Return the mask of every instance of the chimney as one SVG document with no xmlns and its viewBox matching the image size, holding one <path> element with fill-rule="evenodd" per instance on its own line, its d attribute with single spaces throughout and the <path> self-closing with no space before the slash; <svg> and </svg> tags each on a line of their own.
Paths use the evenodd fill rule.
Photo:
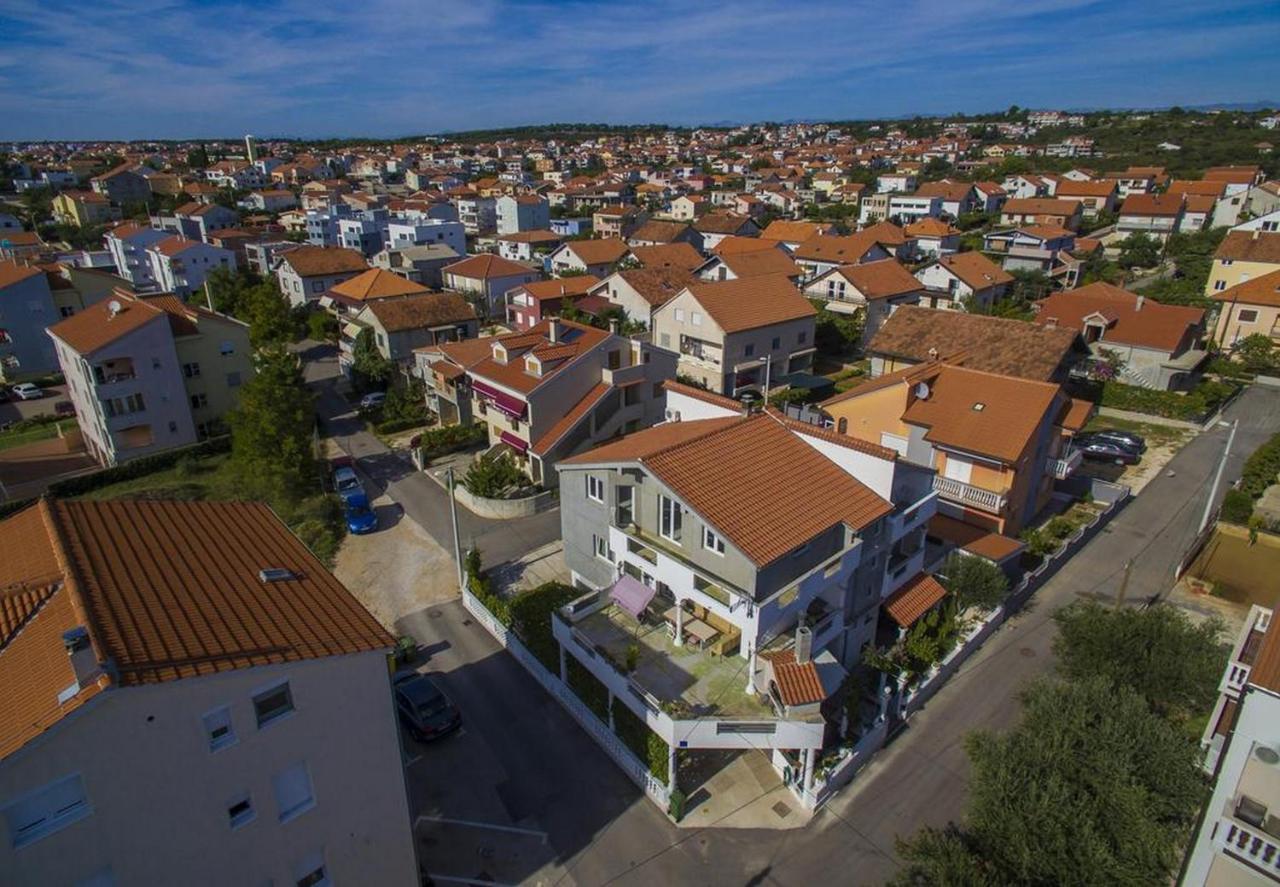
<svg viewBox="0 0 1280 887">
<path fill-rule="evenodd" d="M 1135 311 L 1141 311 L 1145 301 L 1145 297 L 1142 295 L 1138 295 L 1136 299 L 1135 306 Z"/>
<path fill-rule="evenodd" d="M 619 322 L 617 316 L 609 318 L 609 330 L 611 334 L 617 335 L 619 332 Z"/>
<path fill-rule="evenodd" d="M 563 335 L 563 330 L 561 322 L 558 318 L 552 318 L 549 323 L 548 338 L 551 343 L 559 343 Z"/>
<path fill-rule="evenodd" d="M 809 662 L 811 658 L 812 646 L 812 630 L 804 624 L 800 624 L 796 629 L 794 649 L 794 656 L 797 664 L 804 664 Z"/>
<path fill-rule="evenodd" d="M 1251 239 L 1255 240 L 1259 239 L 1260 233 L 1260 229 L 1257 228 L 1253 229 Z"/>
<path fill-rule="evenodd" d="M 82 687 L 92 683 L 102 672 L 102 670 L 92 646 L 87 628 L 83 626 L 77 626 L 64 632 L 62 636 L 64 646 L 68 654 L 77 684 Z"/>
</svg>

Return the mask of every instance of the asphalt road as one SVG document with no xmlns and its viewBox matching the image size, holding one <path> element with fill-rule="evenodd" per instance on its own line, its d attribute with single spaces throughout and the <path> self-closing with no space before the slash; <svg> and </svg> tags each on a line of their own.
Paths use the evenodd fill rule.
<svg viewBox="0 0 1280 887">
<path fill-rule="evenodd" d="M 335 347 L 310 342 L 303 351 L 306 379 L 317 395 L 317 410 L 326 435 L 335 439 L 343 449 L 357 459 L 357 468 L 374 492 L 385 492 L 445 550 L 452 554 L 454 547 L 448 495 L 441 486 L 414 467 L 408 456 L 388 449 L 357 417 L 355 409 L 337 389 L 338 372 Z M 458 514 L 460 543 L 464 551 L 474 545 L 479 547 L 486 567 L 491 567 L 519 557 L 560 537 L 560 516 L 557 508 L 523 519 L 498 521 L 480 518 L 459 505 Z"/>
<path fill-rule="evenodd" d="M 466 822 L 420 821 L 422 858 L 431 872 L 451 877 L 492 879 L 499 883 L 793 885 L 829 882 L 879 885 L 897 869 L 894 838 L 959 818 L 963 811 L 968 773 L 962 738 L 974 729 L 1005 729 L 1017 721 L 1019 688 L 1051 667 L 1052 612 L 1083 595 L 1114 599 L 1129 560 L 1133 560 L 1126 596 L 1132 602 L 1168 592 L 1176 563 L 1195 533 L 1228 432 L 1220 426 L 1193 439 L 1159 476 L 977 652 L 894 741 L 803 831 L 682 830 L 669 824 L 562 710 L 455 602 L 407 617 L 398 627 L 424 641 L 434 653 L 428 667 L 439 672 L 466 719 L 465 733 L 423 749 L 408 770 L 418 813 Z M 1280 427 L 1280 391 L 1254 387 L 1227 409 L 1226 420 L 1241 420 L 1219 498 L 1249 453 Z"/>
</svg>

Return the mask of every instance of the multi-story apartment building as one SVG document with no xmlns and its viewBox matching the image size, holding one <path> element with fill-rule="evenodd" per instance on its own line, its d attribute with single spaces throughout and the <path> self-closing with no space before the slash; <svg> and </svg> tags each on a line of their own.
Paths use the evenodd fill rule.
<svg viewBox="0 0 1280 887">
<path fill-rule="evenodd" d="M 363 330 L 368 329 L 380 354 L 408 376 L 414 367 L 416 349 L 435 346 L 448 342 L 474 338 L 479 330 L 474 308 L 461 295 L 454 293 L 423 293 L 404 296 L 368 299 L 350 311 L 340 330 L 339 345 L 339 367 L 344 373 L 348 372 L 353 356 L 356 339 Z"/>
<path fill-rule="evenodd" d="M 745 413 L 735 401 L 668 382 L 665 422 L 560 462 L 560 501 L 566 565 L 585 594 L 551 622 L 561 650 L 561 677 L 569 663 L 588 671 L 608 689 L 608 710 L 628 709 L 669 745 L 669 784 L 676 786 L 676 749 L 760 749 L 779 771 L 790 770 L 797 793 L 812 788 L 815 758 L 831 731 L 822 711 L 874 641 L 881 607 L 922 577 L 926 527 L 937 505 L 929 471 L 898 459 L 893 451 L 782 417 L 773 411 Z"/>
<path fill-rule="evenodd" d="M 545 230 L 549 228 L 550 220 L 549 202 L 544 198 L 536 195 L 503 195 L 495 201 L 496 223 L 496 233 L 500 235 L 532 230 Z"/>
<path fill-rule="evenodd" d="M 414 246 L 442 244 L 451 248 L 459 255 L 464 255 L 466 251 L 466 234 L 464 224 L 458 221 L 421 217 L 390 220 L 387 225 L 386 245 L 387 249 L 401 249 Z"/>
<path fill-rule="evenodd" d="M 1181 228 L 1185 210 L 1185 200 L 1182 194 L 1142 194 L 1130 194 L 1119 207 L 1115 231 L 1118 235 L 1125 237 L 1136 234 L 1146 235 L 1162 242 Z"/>
<path fill-rule="evenodd" d="M 239 387 L 254 373 L 247 324 L 185 303 L 173 295 L 139 296 L 119 290 L 49 329 L 88 451 L 103 465 L 113 465 L 165 449 L 186 445 L 220 431 L 225 416 L 238 402 Z"/>
<path fill-rule="evenodd" d="M 592 444 L 651 425 L 663 416 L 659 383 L 675 376 L 675 356 L 661 349 L 596 328 L 553 318 L 542 321 L 526 331 L 492 338 L 490 355 L 467 368 L 473 416 L 488 425 L 490 446 L 504 445 L 535 483 L 554 484 L 552 469 L 558 461 Z"/>
<path fill-rule="evenodd" d="M 1270 885 L 1280 881 L 1280 836 L 1275 811 L 1280 810 L 1280 630 L 1272 610 L 1254 604 L 1234 645 L 1220 684 L 1220 695 L 1201 742 L 1205 752 L 1204 768 L 1214 779 L 1213 787 L 1179 883 L 1188 887 L 1207 885 Z"/>
<path fill-rule="evenodd" d="M 171 292 L 185 298 L 201 288 L 210 271 L 219 268 L 234 270 L 237 266 L 237 259 L 234 251 L 176 235 L 151 245 L 147 250 L 155 289 L 164 292 Z"/>
<path fill-rule="evenodd" d="M 208 241 L 214 232 L 235 227 L 239 222 L 239 215 L 236 211 L 215 203 L 190 202 L 176 208 L 171 214 L 158 214 L 151 217 L 151 225 L 196 241 Z"/>
<path fill-rule="evenodd" d="M 117 273 L 139 291 L 155 289 L 156 283 L 153 273 L 153 266 L 148 251 L 149 247 L 169 238 L 171 234 L 163 230 L 141 226 L 131 222 L 127 222 L 106 233 L 104 242 L 115 266 Z"/>
<path fill-rule="evenodd" d="M 80 227 L 103 225 L 121 216 L 119 210 L 113 207 L 108 198 L 95 192 L 75 191 L 66 191 L 54 196 L 52 203 L 52 210 L 55 221 Z"/>
<path fill-rule="evenodd" d="M 891 449 L 904 460 L 935 470 L 934 487 L 941 499 L 939 512 L 988 532 L 1014 537 L 1048 504 L 1055 480 L 1069 477 L 1080 464 L 1081 455 L 1069 446 L 1072 435 L 1081 430 L 1091 414 L 1092 404 L 1067 396 L 1059 385 L 974 370 L 941 362 L 929 362 L 882 376 L 824 401 L 821 406 L 838 433 Z"/>
<path fill-rule="evenodd" d="M 0 262 L 0 380 L 7 381 L 54 372 L 58 367 L 57 353 L 46 332 L 49 327 L 107 296 L 123 280 L 107 273 L 60 264 L 52 266 L 37 266 L 11 261 Z"/>
<path fill-rule="evenodd" d="M 419 884 L 387 657 L 394 640 L 264 504 L 245 502 L 116 501 L 104 502 L 43 500 L 0 522 L 0 580 L 4 617 L 0 625 L 0 689 L 6 701 L 0 723 L 0 867 L 6 884 L 191 884 Z"/>
<path fill-rule="evenodd" d="M 653 313 L 652 324 L 654 343 L 679 355 L 679 372 L 705 384 L 711 391 L 733 396 L 746 391 L 760 392 L 766 384 L 782 384 L 788 374 L 807 371 L 813 360 L 816 310 L 785 275 L 766 275 L 708 283 L 690 283 Z"/>
<path fill-rule="evenodd" d="M 497 218 L 495 198 L 477 194 L 473 192 L 465 192 L 454 197 L 452 201 L 458 212 L 459 219 L 468 234 L 487 234 L 495 232 Z"/>
</svg>

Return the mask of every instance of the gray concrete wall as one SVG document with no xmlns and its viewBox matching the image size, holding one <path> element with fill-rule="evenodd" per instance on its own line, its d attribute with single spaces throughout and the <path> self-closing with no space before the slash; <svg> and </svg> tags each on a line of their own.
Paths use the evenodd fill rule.
<svg viewBox="0 0 1280 887">
<path fill-rule="evenodd" d="M 7 331 L 12 341 L 0 345 L 0 357 L 16 357 L 19 363 L 17 367 L 6 369 L 0 367 L 0 378 L 11 379 L 54 372 L 58 369 L 57 355 L 52 341 L 46 333 L 46 329 L 61 319 L 52 297 L 46 275 L 37 274 L 0 290 L 0 328 Z"/>
</svg>

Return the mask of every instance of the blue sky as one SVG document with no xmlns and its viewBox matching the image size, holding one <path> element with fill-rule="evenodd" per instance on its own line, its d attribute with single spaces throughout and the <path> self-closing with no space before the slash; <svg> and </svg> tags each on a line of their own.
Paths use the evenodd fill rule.
<svg viewBox="0 0 1280 887">
<path fill-rule="evenodd" d="M 547 0 L 375 0 L 338 4 L 315 0 L 80 0 L 0 0 L 0 139 L 176 138 L 225 135 L 388 136 L 556 121 L 700 123 L 773 119 L 832 119 L 1025 107 L 1153 106 L 1280 99 L 1280 5 L 1273 0 L 1082 2 L 1078 0 L 979 0 L 867 2 L 863 0 L 562 2 Z"/>
</svg>

